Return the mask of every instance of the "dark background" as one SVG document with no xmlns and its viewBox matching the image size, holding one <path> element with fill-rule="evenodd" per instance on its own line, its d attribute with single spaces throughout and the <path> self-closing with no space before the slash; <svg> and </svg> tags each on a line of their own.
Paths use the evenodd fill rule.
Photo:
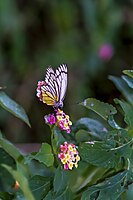
<svg viewBox="0 0 133 200">
<path fill-rule="evenodd" d="M 71 117 L 72 122 L 84 116 L 97 117 L 77 104 L 88 97 L 94 97 L 105 102 L 113 103 L 113 97 L 121 98 L 120 94 L 113 84 L 108 78 L 108 75 L 120 76 L 123 69 L 131 69 L 133 64 L 132 60 L 133 44 L 133 7 L 132 0 L 79 0 L 75 1 L 69 0 L 0 0 L 0 86 L 7 86 L 5 92 L 13 99 L 23 106 L 29 117 L 32 128 L 27 127 L 26 125 L 1 108 L 0 109 L 0 128 L 7 138 L 14 142 L 20 143 L 27 142 L 36 142 L 49 141 L 50 135 L 50 130 L 44 122 L 43 116 L 52 112 L 52 108 L 41 103 L 36 96 L 36 89 L 38 80 L 43 80 L 46 68 L 50 65 L 55 69 L 60 63 L 68 63 L 68 88 L 65 102 L 64 111 Z M 105 44 L 109 44 L 112 51 L 106 55 L 106 50 L 104 56 L 100 56 L 100 50 Z"/>
</svg>

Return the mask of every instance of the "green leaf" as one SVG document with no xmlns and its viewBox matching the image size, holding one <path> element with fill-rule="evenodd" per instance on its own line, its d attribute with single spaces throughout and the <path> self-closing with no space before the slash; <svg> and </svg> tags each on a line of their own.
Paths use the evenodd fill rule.
<svg viewBox="0 0 133 200">
<path fill-rule="evenodd" d="M 123 75 L 122 78 L 128 85 L 129 87 L 133 89 L 133 78 L 131 78 L 127 76 Z"/>
<path fill-rule="evenodd" d="M 11 167 L 7 165 L 3 164 L 2 166 L 9 171 L 10 175 L 11 173 L 12 175 L 13 176 L 15 180 L 17 180 L 20 186 L 20 189 L 23 191 L 24 195 L 26 198 L 27 200 L 31 199 L 29 200 L 35 200 L 35 197 L 34 199 L 33 195 L 30 190 L 27 178 L 25 177 L 23 173 L 19 170 L 20 171 L 15 170 Z"/>
<path fill-rule="evenodd" d="M 109 76 L 109 79 L 113 81 L 113 82 L 121 93 L 122 93 L 127 100 L 128 101 L 132 104 L 133 104 L 133 91 L 122 78 L 111 76 Z"/>
<path fill-rule="evenodd" d="M 15 183 L 15 181 L 12 176 L 5 168 L 0 165 L 0 192 L 11 192 L 12 190 L 12 188 Z"/>
<path fill-rule="evenodd" d="M 133 70 L 124 70 L 123 73 L 131 77 L 132 79 L 133 77 Z"/>
<path fill-rule="evenodd" d="M 50 191 L 49 192 L 43 200 L 55 200 L 53 191 L 52 190 Z"/>
<path fill-rule="evenodd" d="M 99 139 L 101 140 L 106 136 L 107 130 L 105 126 L 97 120 L 92 119 L 88 118 L 82 118 L 77 121 L 76 122 L 73 127 L 72 130 L 75 133 L 80 130 L 86 130 L 86 135 L 84 131 L 84 134 L 85 138 L 87 138 L 87 134 L 89 138 L 89 135 L 92 140 L 96 139 L 94 140 L 99 140 Z M 77 138 L 78 137 L 80 133 L 78 132 L 76 135 Z"/>
<path fill-rule="evenodd" d="M 15 159 L 13 160 L 17 160 L 21 157 L 23 157 L 22 154 L 20 154 L 19 150 L 10 142 L 2 137 L 1 131 L 0 133 L 0 146 L 7 152 L 8 152 L 9 155 L 13 158 Z"/>
<path fill-rule="evenodd" d="M 83 143 L 80 145 L 79 146 L 78 150 L 82 160 L 87 162 L 88 163 L 92 164 L 96 166 L 102 167 L 109 168 L 117 167 L 120 162 L 121 157 L 129 158 L 131 155 L 131 150 L 132 152 L 130 145 L 131 145 L 133 141 L 132 140 L 127 143 L 121 146 L 114 148 L 113 148 L 109 145 L 103 142 L 97 142 L 91 143 L 93 142 Z"/>
<path fill-rule="evenodd" d="M 104 119 L 107 120 L 109 116 L 117 113 L 117 112 L 116 108 L 112 106 L 113 105 L 107 103 L 101 102 L 99 100 L 92 98 L 87 98 L 89 99 L 85 99 L 84 102 L 80 103 L 80 105 L 82 105 L 89 109 L 93 110 L 95 112 L 99 115 Z"/>
<path fill-rule="evenodd" d="M 48 167 L 53 166 L 54 160 L 54 158 L 51 147 L 50 145 L 46 143 L 42 143 L 42 145 L 39 151 L 34 157 L 34 159 L 35 159 L 44 164 Z"/>
<path fill-rule="evenodd" d="M 49 178 L 46 178 L 42 176 L 36 175 L 32 177 L 29 181 L 29 185 L 32 192 L 36 200 L 40 200 L 44 198 L 49 191 L 50 189 L 50 182 Z"/>
<path fill-rule="evenodd" d="M 133 106 L 126 102 L 118 99 L 115 99 L 115 102 L 120 104 L 120 105 L 122 108 L 124 112 L 124 118 L 125 122 L 129 125 L 130 128 L 133 128 Z"/>
<path fill-rule="evenodd" d="M 122 128 L 116 123 L 116 122 L 113 115 L 111 115 L 110 117 L 109 115 L 108 121 L 109 125 L 113 128 L 115 129 L 119 129 L 118 130 Z"/>
<path fill-rule="evenodd" d="M 73 195 L 70 189 L 67 187 L 64 191 L 60 192 L 62 193 L 55 196 L 55 200 L 72 200 L 73 199 Z"/>
<path fill-rule="evenodd" d="M 68 176 L 68 172 L 63 169 L 62 170 L 59 166 L 56 170 L 53 185 L 54 183 L 54 192 L 58 192 L 57 193 L 64 190 L 67 186 Z"/>
<path fill-rule="evenodd" d="M 14 196 L 13 198 L 13 195 L 6 192 L 0 192 L 0 200 L 13 200 Z"/>
<path fill-rule="evenodd" d="M 80 199 L 85 200 L 89 200 L 94 199 L 101 200 L 105 199 L 110 200 L 118 200 L 118 199 L 120 196 L 125 190 L 123 182 L 126 177 L 127 173 L 127 171 L 122 171 L 124 172 L 119 173 L 114 176 L 111 177 L 107 179 L 103 182 L 94 186 L 90 187 L 89 188 L 89 189 L 84 192 L 83 191 L 82 198 Z"/>
<path fill-rule="evenodd" d="M 12 187 L 15 183 L 14 179 L 13 178 L 9 172 L 3 167 L 1 165 L 4 164 L 11 166 L 15 169 L 16 167 L 15 161 L 4 149 L 0 148 L 0 187 L 0 191 L 4 191 L 8 192 L 11 191 Z"/>
<path fill-rule="evenodd" d="M 64 143 L 66 140 L 63 136 L 62 133 L 58 127 L 55 127 L 53 131 L 54 131 L 53 139 L 54 139 L 55 144 L 57 148 L 61 145 L 60 144 Z"/>
<path fill-rule="evenodd" d="M 46 200 L 72 200 L 73 199 L 73 195 L 70 189 L 67 187 L 66 189 L 59 194 L 54 193 L 52 190 L 48 193 L 48 195 L 43 199 Z"/>
<path fill-rule="evenodd" d="M 11 113 L 15 116 L 23 121 L 30 127 L 31 127 L 29 121 L 29 120 L 23 108 L 9 97 L 10 96 L 7 96 L 5 92 L 1 91 L 0 92 L 0 105 L 5 109 Z"/>
</svg>

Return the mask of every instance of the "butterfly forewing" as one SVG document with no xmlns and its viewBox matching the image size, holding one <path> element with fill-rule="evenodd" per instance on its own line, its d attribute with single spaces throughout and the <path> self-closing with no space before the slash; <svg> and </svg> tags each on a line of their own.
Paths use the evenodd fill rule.
<svg viewBox="0 0 133 200">
<path fill-rule="evenodd" d="M 44 85 L 41 87 L 43 99 L 43 102 L 47 104 L 48 105 L 52 105 L 54 107 L 58 107 L 63 104 L 63 102 L 65 95 L 67 87 L 67 65 L 65 64 L 63 64 L 58 67 L 54 73 L 54 70 L 50 67 L 48 68 L 46 72 L 45 81 L 46 85 Z"/>
<path fill-rule="evenodd" d="M 65 97 L 67 86 L 67 65 L 65 64 L 61 64 L 63 65 L 60 65 L 56 71 L 55 77 L 56 77 L 58 85 L 59 85 L 59 101 L 63 101 Z"/>
</svg>

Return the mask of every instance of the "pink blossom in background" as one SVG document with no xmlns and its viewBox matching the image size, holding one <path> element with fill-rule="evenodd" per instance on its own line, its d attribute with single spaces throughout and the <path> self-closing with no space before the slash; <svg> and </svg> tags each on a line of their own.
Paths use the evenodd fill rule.
<svg viewBox="0 0 133 200">
<path fill-rule="evenodd" d="M 112 45 L 108 43 L 104 43 L 106 44 L 103 44 L 100 46 L 98 54 L 101 59 L 105 61 L 109 61 L 112 57 L 114 53 L 114 50 Z"/>
</svg>

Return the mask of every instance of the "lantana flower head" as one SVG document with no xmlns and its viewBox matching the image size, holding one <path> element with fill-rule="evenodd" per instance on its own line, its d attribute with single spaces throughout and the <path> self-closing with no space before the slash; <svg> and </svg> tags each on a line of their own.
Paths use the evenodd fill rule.
<svg viewBox="0 0 133 200">
<path fill-rule="evenodd" d="M 73 123 L 69 120 L 69 116 L 65 114 L 62 110 L 58 109 L 56 113 L 57 125 L 61 130 L 64 130 L 68 132 L 66 133 L 70 133 L 71 130 L 70 127 L 72 124 Z"/>
<path fill-rule="evenodd" d="M 68 144 L 67 142 L 64 142 L 64 145 L 60 145 L 60 151 L 61 151 L 58 155 L 58 157 L 63 165 L 64 165 L 64 170 L 72 170 L 74 166 L 75 167 L 77 168 L 78 167 L 78 163 L 80 159 L 79 152 L 78 154 L 77 147 L 73 144 L 72 143 Z"/>
<path fill-rule="evenodd" d="M 70 127 L 72 124 L 72 123 L 69 118 L 69 116 L 65 114 L 62 110 L 58 109 L 54 112 L 57 112 L 54 114 L 50 114 L 44 117 L 46 123 L 50 124 L 51 125 L 55 124 L 62 130 L 64 130 L 68 133 L 72 132 L 71 131 Z"/>
</svg>

